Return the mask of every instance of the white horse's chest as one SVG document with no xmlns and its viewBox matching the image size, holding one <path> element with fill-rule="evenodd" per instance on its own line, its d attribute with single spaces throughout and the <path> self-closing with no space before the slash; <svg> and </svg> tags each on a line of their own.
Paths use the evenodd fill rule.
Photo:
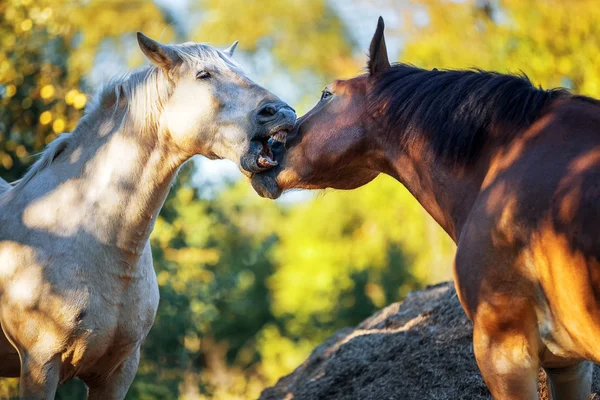
<svg viewBox="0 0 600 400">
<path fill-rule="evenodd" d="M 90 298 L 89 314 L 81 317 L 81 326 L 90 334 L 86 336 L 85 345 L 92 351 L 90 361 L 94 359 L 113 364 L 126 357 L 136 349 L 147 335 L 154 321 L 159 301 L 158 287 L 149 252 L 151 248 L 147 246 L 143 256 L 139 261 L 134 275 L 124 274 L 113 275 L 111 279 L 106 279 L 105 283 L 95 287 Z M 92 364 L 85 362 L 84 370 L 93 369 L 96 360 Z"/>
<path fill-rule="evenodd" d="M 2 314 L 1 321 L 9 336 L 16 337 L 28 348 L 39 342 L 39 332 L 45 332 L 46 337 L 39 351 L 60 355 L 66 366 L 63 379 L 67 379 L 81 372 L 93 372 L 98 365 L 117 365 L 140 345 L 152 326 L 158 305 L 159 294 L 149 245 L 145 247 L 143 254 L 131 271 L 121 271 L 113 265 L 100 265 L 89 260 L 51 261 L 58 259 L 56 255 L 41 252 L 34 247 L 0 240 L 0 286 Z"/>
</svg>

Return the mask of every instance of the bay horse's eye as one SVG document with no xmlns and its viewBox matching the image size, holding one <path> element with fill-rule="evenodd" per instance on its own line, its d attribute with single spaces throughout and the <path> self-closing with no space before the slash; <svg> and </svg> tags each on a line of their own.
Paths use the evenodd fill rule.
<svg viewBox="0 0 600 400">
<path fill-rule="evenodd" d="M 322 91 L 322 95 L 320 100 L 324 100 L 329 97 L 332 96 L 332 93 L 326 89 Z"/>
<path fill-rule="evenodd" d="M 209 72 L 205 70 L 201 70 L 196 74 L 196 78 L 202 80 L 210 78 L 211 74 Z"/>
</svg>

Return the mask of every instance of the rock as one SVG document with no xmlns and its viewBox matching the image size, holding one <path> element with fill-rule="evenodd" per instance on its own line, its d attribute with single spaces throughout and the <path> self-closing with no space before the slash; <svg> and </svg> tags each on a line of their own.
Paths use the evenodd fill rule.
<svg viewBox="0 0 600 400">
<path fill-rule="evenodd" d="M 472 324 L 466 316 L 458 300 L 453 284 L 446 282 L 409 294 L 403 302 L 392 304 L 361 323 L 358 327 L 342 329 L 313 350 L 309 358 L 292 373 L 280 379 L 276 385 L 263 391 L 260 400 L 334 400 L 338 399 L 387 400 L 434 399 L 438 400 L 463 399 L 477 400 L 492 398 L 480 374 L 474 358 L 472 343 Z M 595 366 L 592 399 L 600 400 L 600 367 Z M 540 399 L 547 400 L 545 373 L 540 369 Z"/>
</svg>

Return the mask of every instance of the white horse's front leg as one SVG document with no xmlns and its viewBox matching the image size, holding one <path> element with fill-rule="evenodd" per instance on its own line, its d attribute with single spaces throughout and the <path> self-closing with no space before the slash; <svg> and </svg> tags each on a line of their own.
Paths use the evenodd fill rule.
<svg viewBox="0 0 600 400">
<path fill-rule="evenodd" d="M 46 399 L 51 400 L 55 398 L 60 376 L 60 369 L 61 363 L 60 356 L 57 355 L 49 359 L 42 357 L 34 352 L 28 352 L 22 351 L 20 355 L 21 357 L 21 367 L 19 395 L 21 400 L 37 400 Z"/>
<path fill-rule="evenodd" d="M 5 346 L 9 343 L 18 351 L 20 364 L 19 398 L 29 400 L 54 399 L 60 379 L 61 363 L 60 347 L 56 340 L 57 336 L 45 331 L 34 314 L 26 313 L 14 313 L 10 316 L 20 315 L 29 324 L 16 324 L 11 318 L 7 318 L 3 315 L 1 336 L 3 336 L 1 343 Z M 9 372 L 14 372 L 14 368 L 7 365 Z M 13 357 L 0 362 L 9 363 Z M 23 332 L 24 325 L 30 331 Z"/>
<path fill-rule="evenodd" d="M 101 379 L 81 377 L 88 387 L 88 400 L 120 400 L 124 399 L 133 380 L 136 374 L 138 367 L 140 355 L 140 347 L 138 346 L 136 350 L 109 376 Z"/>
</svg>

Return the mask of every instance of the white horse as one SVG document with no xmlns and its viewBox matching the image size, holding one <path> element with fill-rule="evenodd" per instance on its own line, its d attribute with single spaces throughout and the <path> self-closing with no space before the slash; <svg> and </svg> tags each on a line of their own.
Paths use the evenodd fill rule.
<svg viewBox="0 0 600 400">
<path fill-rule="evenodd" d="M 272 167 L 268 137 L 283 140 L 295 121 L 295 112 L 275 96 L 250 80 L 230 57 L 235 45 L 223 52 L 202 44 L 162 45 L 138 32 L 139 47 L 154 66 L 109 85 L 101 91 L 72 134 L 64 134 L 51 143 L 28 173 L 13 186 L 0 179 L 0 320 L 4 334 L 0 334 L 0 376 L 20 376 L 21 398 L 52 399 L 59 384 L 77 376 L 88 385 L 90 399 L 123 399 L 136 373 L 141 345 L 154 322 L 159 296 L 149 243 L 149 236 L 178 168 L 193 155 L 232 159 L 248 175 Z"/>
</svg>

